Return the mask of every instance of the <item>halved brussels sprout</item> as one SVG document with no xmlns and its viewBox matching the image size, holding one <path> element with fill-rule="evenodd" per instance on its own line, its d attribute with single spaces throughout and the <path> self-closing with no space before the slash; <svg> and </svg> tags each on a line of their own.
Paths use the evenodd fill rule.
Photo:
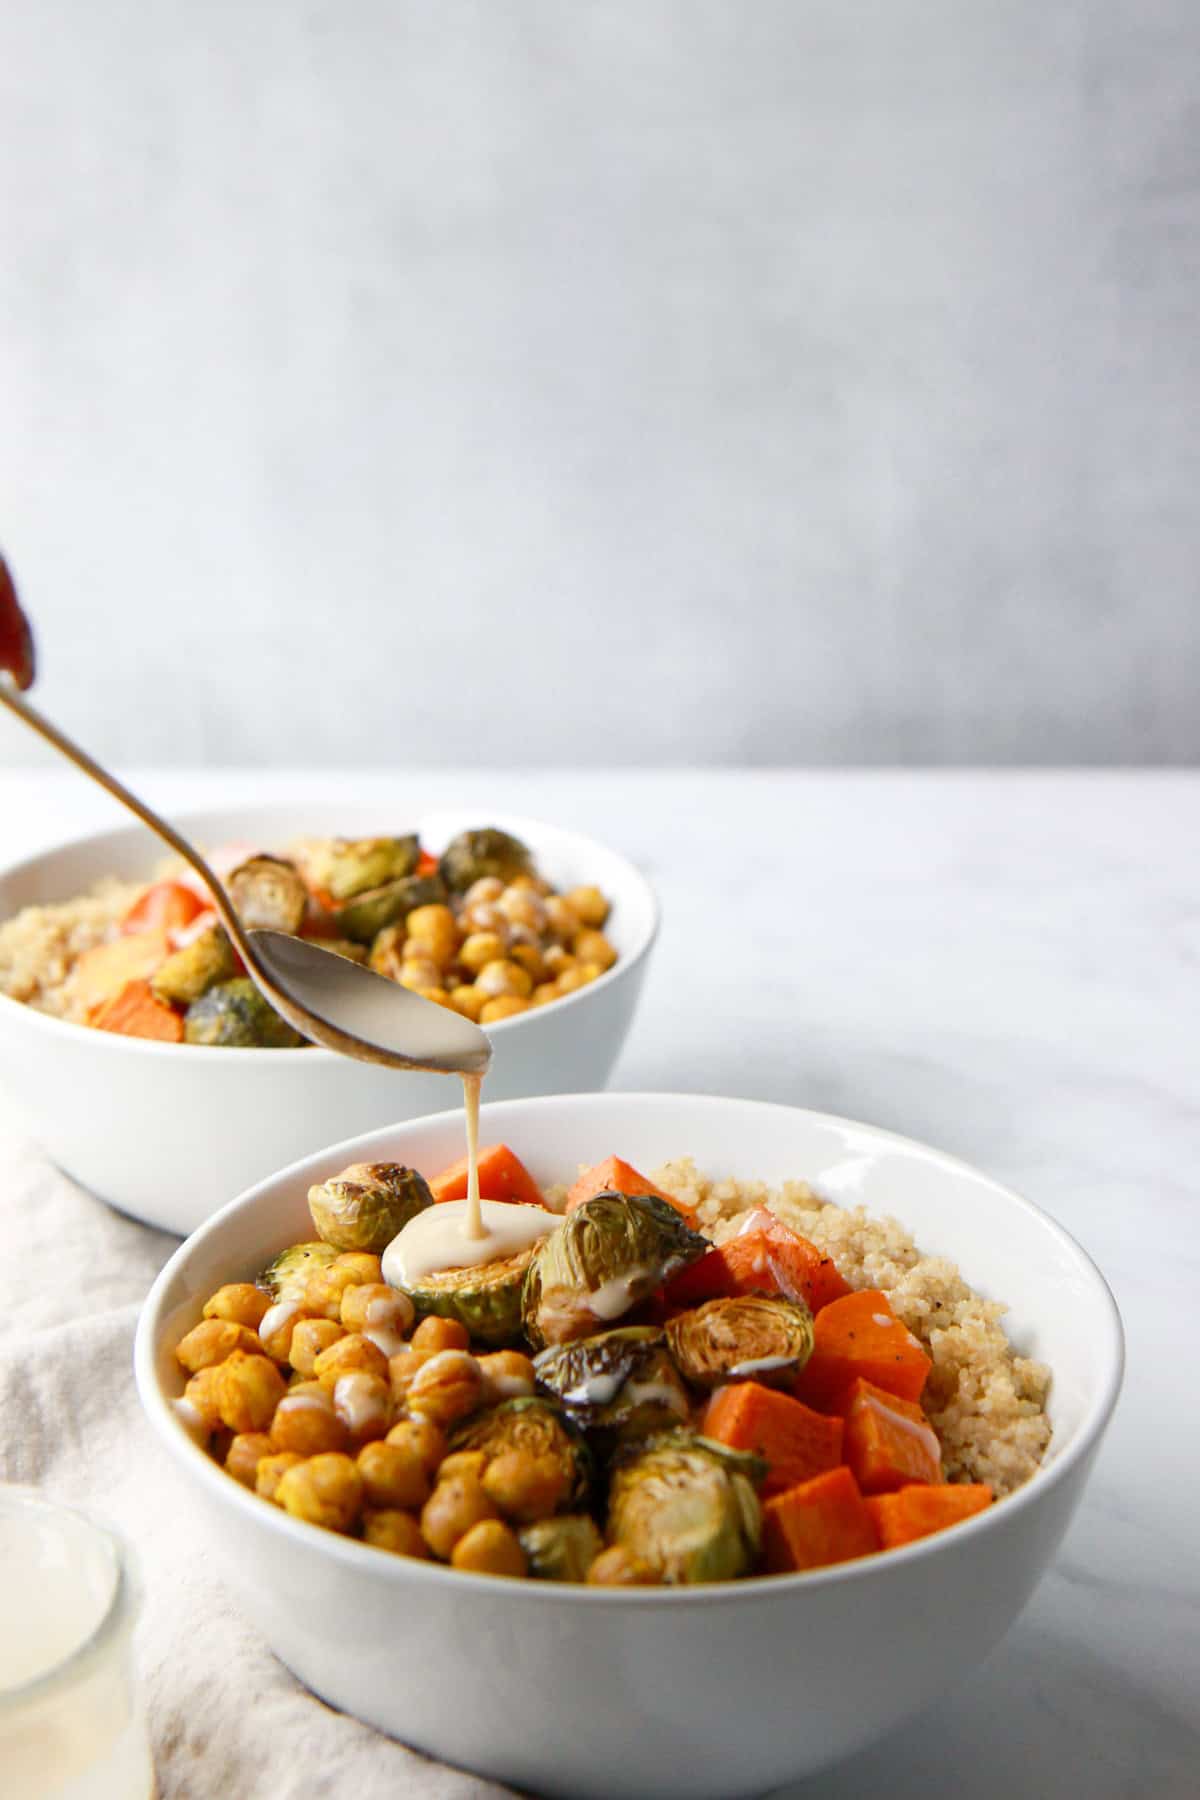
<svg viewBox="0 0 1200 1800">
<path fill-rule="evenodd" d="M 353 840 L 341 838 L 311 841 L 299 852 L 310 883 L 339 902 L 409 875 L 416 867 L 420 854 L 418 838 L 414 833 L 402 836 L 369 838 Z"/>
<path fill-rule="evenodd" d="M 299 872 L 291 862 L 269 855 L 259 855 L 249 859 L 230 874 L 226 884 L 230 898 L 240 919 L 247 929 L 272 929 L 294 935 L 299 929 L 304 917 L 308 899 L 307 889 Z"/>
<path fill-rule="evenodd" d="M 237 964 L 229 937 L 222 925 L 214 923 L 187 944 L 166 958 L 151 979 L 150 986 L 158 998 L 174 1005 L 188 1006 L 211 987 L 236 976 Z"/>
<path fill-rule="evenodd" d="M 358 943 L 369 944 L 384 927 L 404 918 L 416 907 L 444 901 L 445 886 L 437 875 L 418 876 L 411 875 L 362 892 L 349 899 L 333 915 L 337 929 L 344 936 Z"/>
<path fill-rule="evenodd" d="M 603 1547 L 603 1541 L 595 1523 L 589 1514 L 566 1514 L 536 1521 L 518 1533 L 529 1564 L 529 1575 L 539 1579 L 583 1583 L 592 1562 Z"/>
<path fill-rule="evenodd" d="M 404 1289 L 419 1316 L 432 1314 L 457 1320 L 477 1339 L 494 1346 L 512 1344 L 520 1338 L 522 1330 L 522 1291 L 535 1246 L 527 1246 L 512 1256 L 475 1267 L 450 1268 L 425 1275 Z"/>
<path fill-rule="evenodd" d="M 662 1332 L 652 1327 L 626 1327 L 545 1348 L 534 1361 L 538 1382 L 560 1400 L 572 1418 L 585 1430 L 618 1432 L 624 1435 L 655 1430 L 688 1417 L 691 1405 L 684 1383 L 670 1356 Z"/>
<path fill-rule="evenodd" d="M 289 1247 L 280 1253 L 257 1277 L 256 1285 L 266 1291 L 276 1301 L 302 1301 L 310 1275 L 330 1264 L 339 1253 L 334 1246 L 320 1241 L 300 1243 Z"/>
<path fill-rule="evenodd" d="M 751 1379 L 767 1385 L 789 1382 L 805 1366 L 813 1350 L 813 1318 L 806 1305 L 781 1298 L 755 1294 L 711 1300 L 674 1318 L 665 1327 L 672 1357 L 687 1380 L 708 1390 L 726 1381 Z"/>
<path fill-rule="evenodd" d="M 567 1213 L 563 1225 L 537 1246 L 525 1285 L 524 1314 L 526 1331 L 535 1349 L 589 1335 L 619 1317 L 661 1285 L 674 1272 L 703 1255 L 710 1248 L 707 1238 L 690 1228 L 673 1206 L 654 1196 L 630 1196 L 606 1190 Z"/>
<path fill-rule="evenodd" d="M 444 883 L 452 892 L 461 893 L 482 877 L 496 877 L 508 883 L 517 875 L 534 873 L 533 857 L 525 845 L 514 836 L 498 828 L 486 827 L 462 832 L 451 841 L 442 854 L 439 866 Z"/>
<path fill-rule="evenodd" d="M 521 1450 L 536 1458 L 553 1458 L 559 1463 L 565 1481 L 560 1511 L 570 1511 L 585 1501 L 591 1478 L 591 1461 L 581 1433 L 555 1404 L 543 1397 L 525 1396 L 504 1401 L 470 1416 L 450 1434 L 449 1451 L 482 1451 L 489 1461 L 508 1451 Z"/>
<path fill-rule="evenodd" d="M 654 1438 L 615 1465 L 609 1495 L 608 1542 L 621 1545 L 654 1571 L 665 1584 L 686 1584 L 734 1579 L 750 1573 L 758 1557 L 761 1543 L 761 1510 L 751 1477 L 737 1464 L 752 1459 L 730 1458 L 706 1440 L 680 1430 Z"/>
<path fill-rule="evenodd" d="M 184 1023 L 185 1041 L 191 1044 L 218 1046 L 283 1048 L 303 1045 L 307 1041 L 271 1007 L 248 978 L 239 977 L 212 986 L 189 1006 Z"/>
<path fill-rule="evenodd" d="M 336 1176 L 308 1190 L 309 1211 L 320 1237 L 340 1252 L 363 1252 L 380 1254 L 410 1219 L 433 1204 L 433 1197 L 425 1178 L 413 1169 L 390 1163 L 362 1163 L 349 1166 Z"/>
</svg>

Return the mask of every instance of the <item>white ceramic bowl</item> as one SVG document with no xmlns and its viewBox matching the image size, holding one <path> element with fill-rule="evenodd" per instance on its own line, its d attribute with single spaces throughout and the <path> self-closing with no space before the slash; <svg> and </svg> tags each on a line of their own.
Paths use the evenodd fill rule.
<svg viewBox="0 0 1200 1800">
<path fill-rule="evenodd" d="M 389 1070 L 317 1050 L 247 1050 L 156 1044 L 59 1021 L 0 995 L 0 1078 L 55 1164 L 113 1205 L 159 1227 L 185 1235 L 246 1186 L 322 1144 L 451 1106 L 458 1096 L 451 1077 Z M 459 830 L 484 823 L 500 824 L 528 842 L 545 876 L 561 888 L 594 883 L 613 901 L 607 931 L 620 954 L 614 967 L 585 988 L 551 1005 L 487 1027 L 496 1051 L 484 1094 L 496 1099 L 603 1087 L 630 1027 L 658 923 L 657 903 L 648 882 L 620 854 L 583 835 L 530 819 L 470 808 L 411 815 L 401 800 L 390 814 L 355 804 L 240 808 L 183 815 L 177 822 L 200 846 L 243 841 L 279 848 L 304 835 L 350 835 L 419 829 L 423 842 L 436 852 Z M 103 876 L 147 880 L 167 852 L 151 834 L 136 826 L 78 839 L 0 872 L 0 921 L 26 906 L 74 898 Z"/>
<path fill-rule="evenodd" d="M 685 1152 L 713 1175 L 809 1179 L 829 1197 L 900 1218 L 926 1250 L 950 1255 L 980 1293 L 1010 1302 L 1009 1331 L 1017 1347 L 1051 1364 L 1053 1441 L 1044 1466 L 1020 1492 L 954 1530 L 884 1556 L 809 1574 L 682 1590 L 598 1590 L 470 1576 L 382 1553 L 291 1519 L 229 1479 L 185 1434 L 169 1404 L 183 1386 L 171 1349 L 220 1283 L 252 1276 L 277 1250 L 308 1233 L 305 1189 L 354 1158 L 396 1158 L 429 1170 L 462 1153 L 462 1116 L 450 1112 L 337 1146 L 281 1172 L 229 1205 L 178 1250 L 151 1291 L 139 1325 L 135 1355 L 139 1391 L 151 1423 L 190 1481 L 196 1516 L 245 1609 L 282 1660 L 324 1700 L 431 1754 L 542 1795 L 734 1800 L 815 1770 L 861 1747 L 933 1698 L 985 1657 L 1023 1606 L 1054 1553 L 1079 1499 L 1118 1392 L 1123 1358 L 1120 1319 L 1102 1277 L 1078 1245 L 1034 1206 L 958 1161 L 887 1132 L 800 1109 L 700 1096 L 598 1094 L 522 1101 L 486 1107 L 485 1138 L 509 1141 L 544 1183 L 615 1151 L 645 1169 Z"/>
</svg>

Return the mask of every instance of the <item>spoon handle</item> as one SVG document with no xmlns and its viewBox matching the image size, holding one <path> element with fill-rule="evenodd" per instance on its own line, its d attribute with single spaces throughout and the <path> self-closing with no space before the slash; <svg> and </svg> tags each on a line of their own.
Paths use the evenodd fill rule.
<svg viewBox="0 0 1200 1800">
<path fill-rule="evenodd" d="M 221 921 L 244 961 L 257 973 L 259 969 L 259 959 L 222 885 L 197 850 L 170 825 L 31 705 L 7 680 L 0 676 L 0 701 L 23 722 L 142 821 L 190 866 L 208 889 Z"/>
</svg>

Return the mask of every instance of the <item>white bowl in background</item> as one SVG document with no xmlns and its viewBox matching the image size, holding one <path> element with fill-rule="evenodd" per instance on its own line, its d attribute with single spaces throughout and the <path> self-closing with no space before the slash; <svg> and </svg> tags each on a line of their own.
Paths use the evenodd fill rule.
<svg viewBox="0 0 1200 1800">
<path fill-rule="evenodd" d="M 185 1235 L 246 1186 L 321 1144 L 447 1107 L 457 1098 L 452 1077 L 383 1069 L 320 1050 L 238 1049 L 152 1043 L 58 1020 L 0 995 L 0 1076 L 35 1136 L 60 1168 L 114 1206 L 161 1228 Z M 461 829 L 496 823 L 527 842 L 545 876 L 560 888 L 593 883 L 613 902 L 607 932 L 620 954 L 617 963 L 599 979 L 562 1000 L 487 1027 L 496 1051 L 484 1091 L 490 1099 L 603 1087 L 629 1030 L 658 923 L 657 901 L 646 879 L 617 852 L 581 834 L 523 817 L 470 808 L 411 814 L 400 799 L 393 812 L 356 804 L 240 807 L 181 815 L 178 826 L 202 847 L 244 841 L 276 850 L 304 835 L 363 835 L 419 829 L 423 843 L 437 852 Z M 135 826 L 77 839 L 0 872 L 0 921 L 29 905 L 72 899 L 106 876 L 145 881 L 169 852 L 145 829 Z"/>
<path fill-rule="evenodd" d="M 646 1170 L 685 1152 L 715 1176 L 809 1180 L 830 1198 L 900 1219 L 926 1252 L 951 1256 L 977 1292 L 1009 1303 L 1008 1330 L 1017 1348 L 1050 1364 L 1053 1438 L 1044 1464 L 1024 1488 L 966 1523 L 898 1551 L 823 1571 L 688 1589 L 595 1589 L 473 1576 L 385 1553 L 295 1520 L 234 1482 L 187 1436 L 170 1406 L 184 1383 L 171 1351 L 217 1285 L 254 1276 L 279 1249 L 310 1234 L 306 1189 L 354 1159 L 395 1159 L 432 1171 L 462 1153 L 462 1113 L 449 1112 L 338 1145 L 284 1169 L 225 1207 L 178 1250 L 153 1287 L 140 1319 L 134 1355 L 139 1391 L 151 1424 L 188 1479 L 196 1505 L 177 1548 L 191 1555 L 186 1532 L 203 1529 L 243 1608 L 284 1663 L 323 1700 L 428 1753 L 525 1790 L 591 1800 L 735 1800 L 819 1769 L 860 1748 L 929 1702 L 982 1661 L 1017 1616 L 1052 1557 L 1076 1507 L 1119 1390 L 1123 1358 L 1121 1323 L 1106 1283 L 1081 1248 L 1044 1213 L 969 1166 L 890 1132 L 795 1108 L 702 1096 L 588 1094 L 486 1106 L 484 1138 L 508 1141 L 543 1183 L 567 1179 L 579 1165 L 616 1152 Z"/>
</svg>

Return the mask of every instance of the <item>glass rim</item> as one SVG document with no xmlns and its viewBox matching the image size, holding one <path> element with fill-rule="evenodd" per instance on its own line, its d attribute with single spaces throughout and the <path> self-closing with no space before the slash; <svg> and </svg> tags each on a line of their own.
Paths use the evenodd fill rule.
<svg viewBox="0 0 1200 1800">
<path fill-rule="evenodd" d="M 116 1531 L 77 1506 L 49 1498 L 27 1487 L 0 1485 L 0 1515 L 40 1514 L 49 1521 L 69 1518 L 82 1525 L 106 1546 L 113 1559 L 114 1581 L 107 1603 L 93 1626 L 72 1649 L 48 1667 L 17 1685 L 0 1688 L 0 1718 L 49 1696 L 81 1679 L 131 1627 L 138 1594 L 130 1548 Z"/>
</svg>

